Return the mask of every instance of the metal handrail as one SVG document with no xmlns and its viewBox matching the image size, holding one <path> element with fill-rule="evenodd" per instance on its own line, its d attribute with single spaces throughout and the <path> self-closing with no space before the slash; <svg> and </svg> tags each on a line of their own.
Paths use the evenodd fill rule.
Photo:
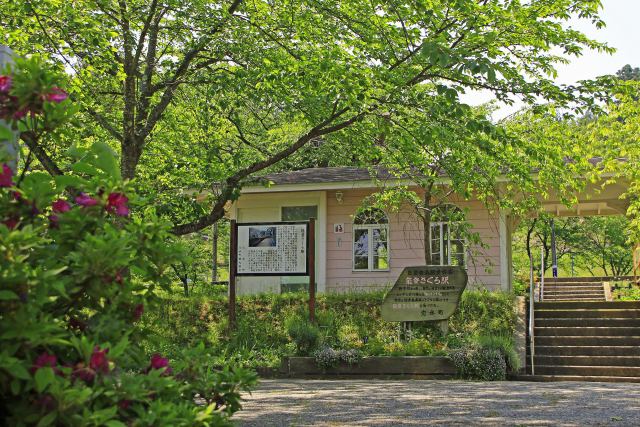
<svg viewBox="0 0 640 427">
<path fill-rule="evenodd" d="M 534 287 L 535 289 L 533 262 L 532 258 L 530 258 L 530 282 L 529 315 L 529 337 L 530 353 L 531 375 L 535 375 L 534 360 L 535 349 L 534 342 L 535 342 L 534 337 Z"/>
<path fill-rule="evenodd" d="M 544 301 L 544 292 L 545 270 L 545 257 L 544 248 L 541 248 L 541 266 L 540 287 L 540 292 L 539 299 L 540 301 Z"/>
</svg>

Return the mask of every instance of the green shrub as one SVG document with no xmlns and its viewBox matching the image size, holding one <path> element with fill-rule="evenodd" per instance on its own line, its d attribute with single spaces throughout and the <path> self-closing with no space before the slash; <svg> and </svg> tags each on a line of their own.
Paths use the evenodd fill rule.
<svg viewBox="0 0 640 427">
<path fill-rule="evenodd" d="M 476 338 L 476 341 L 481 348 L 492 349 L 497 351 L 504 357 L 508 370 L 512 372 L 517 372 L 520 368 L 520 359 L 516 350 L 512 337 L 499 335 L 481 335 Z"/>
<path fill-rule="evenodd" d="M 364 344 L 362 339 L 361 339 L 358 327 L 351 323 L 346 323 L 338 328 L 338 333 L 337 335 L 340 345 L 346 348 L 362 348 Z"/>
<path fill-rule="evenodd" d="M 381 320 L 379 307 L 383 293 L 339 294 L 318 294 L 316 305 L 316 318 L 319 337 L 316 344 L 306 345 L 302 352 L 288 330 L 293 317 L 306 324 L 308 296 L 305 292 L 280 294 L 247 295 L 239 297 L 237 305 L 238 327 L 234 332 L 227 329 L 227 298 L 210 298 L 166 296 L 159 311 L 150 311 L 143 321 L 154 334 L 144 339 L 147 352 L 160 351 L 170 356 L 179 355 L 182 347 L 194 345 L 201 341 L 221 355 L 244 367 L 278 366 L 284 357 L 294 355 L 311 355 L 315 348 L 327 346 L 337 349 L 358 348 L 364 356 L 403 355 L 446 355 L 450 349 L 466 346 L 477 335 L 506 335 L 514 329 L 515 313 L 512 295 L 498 292 L 476 291 L 464 291 L 460 308 L 451 319 L 450 333 L 443 336 L 439 329 L 424 322 L 414 322 L 407 343 L 398 342 L 399 324 Z"/>
<path fill-rule="evenodd" d="M 355 349 L 346 349 L 336 350 L 327 346 L 314 352 L 315 363 L 324 370 L 336 366 L 341 362 L 351 365 L 357 364 L 362 358 L 361 352 Z"/>
<path fill-rule="evenodd" d="M 3 425 L 211 426 L 229 424 L 228 417 L 239 409 L 240 393 L 255 384 L 255 374 L 243 369 L 213 370 L 202 345 L 185 355 L 178 351 L 172 359 L 160 354 L 146 354 L 141 346 L 145 331 L 140 320 L 158 309 L 158 289 L 170 289 L 169 271 L 171 265 L 183 259 L 169 231 L 171 225 L 158 219 L 152 210 L 144 210 L 129 183 L 122 180 L 116 157 L 106 144 L 95 144 L 85 149 L 74 148 L 59 158 L 66 174 L 54 178 L 42 172 L 28 171 L 18 180 L 8 165 L 0 163 L 0 356 L 0 411 Z M 72 109 L 54 74 L 47 70 L 35 59 L 16 59 L 12 84 L 2 89 L 0 103 L 11 101 L 0 110 L 0 117 L 15 129 L 33 132 L 34 145 L 43 134 L 65 120 Z M 196 395 L 208 405 L 196 403 Z"/>
<path fill-rule="evenodd" d="M 405 346 L 406 354 L 410 356 L 427 356 L 432 354 L 434 349 L 430 341 L 425 338 L 414 338 L 406 343 Z"/>
<path fill-rule="evenodd" d="M 314 356 L 317 366 L 325 370 L 337 366 L 340 361 L 340 355 L 337 351 L 330 347 L 325 347 L 314 352 Z"/>
<path fill-rule="evenodd" d="M 504 356 L 498 350 L 489 348 L 484 348 L 474 344 L 454 350 L 449 354 L 455 365 L 460 378 L 487 381 L 494 381 L 506 379 L 506 364 Z"/>
<path fill-rule="evenodd" d="M 320 333 L 319 328 L 307 320 L 297 316 L 288 319 L 286 327 L 289 336 L 296 346 L 297 355 L 309 355 L 316 349 L 319 343 Z"/>
<path fill-rule="evenodd" d="M 480 335 L 493 335 L 514 336 L 517 314 L 515 308 L 515 295 L 503 292 L 494 292 L 484 289 L 480 290 L 464 291 L 459 306 L 450 319 L 450 333 L 454 334 L 459 333 L 470 337 Z"/>
</svg>

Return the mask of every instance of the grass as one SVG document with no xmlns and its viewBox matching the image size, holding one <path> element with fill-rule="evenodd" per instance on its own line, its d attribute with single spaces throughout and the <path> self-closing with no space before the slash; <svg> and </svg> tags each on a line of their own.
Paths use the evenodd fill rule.
<svg viewBox="0 0 640 427">
<path fill-rule="evenodd" d="M 280 294 L 265 294 L 239 297 L 237 305 L 237 328 L 231 332 L 228 327 L 226 293 L 197 294 L 188 298 L 178 295 L 164 298 L 146 312 L 143 318 L 148 334 L 143 344 L 149 352 L 157 351 L 170 356 L 179 352 L 182 348 L 202 342 L 213 349 L 219 358 L 211 363 L 233 360 L 238 364 L 251 367 L 265 366 L 274 367 L 279 365 L 283 357 L 296 354 L 301 350 L 291 335 L 291 322 L 308 320 L 308 295 L 303 292 Z M 319 332 L 318 347 L 329 346 L 338 349 L 357 349 L 365 355 L 444 355 L 448 349 L 464 345 L 479 335 L 512 336 L 515 323 L 513 295 L 499 292 L 479 291 L 465 291 L 459 307 L 450 320 L 450 333 L 444 337 L 436 327 L 423 323 L 415 323 L 407 343 L 399 340 L 399 324 L 382 321 L 379 308 L 384 296 L 384 292 L 340 294 L 319 294 L 316 304 L 317 328 Z M 312 349 L 305 348 L 308 354 Z"/>
</svg>

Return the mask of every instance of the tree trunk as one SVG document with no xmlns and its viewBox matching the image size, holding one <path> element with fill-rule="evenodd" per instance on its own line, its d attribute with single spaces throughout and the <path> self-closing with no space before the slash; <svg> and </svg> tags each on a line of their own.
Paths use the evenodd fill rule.
<svg viewBox="0 0 640 427">
<path fill-rule="evenodd" d="M 424 212 L 421 216 L 423 223 L 424 252 L 425 260 L 425 265 L 432 265 L 431 240 L 431 207 L 430 203 L 431 199 L 431 194 L 429 191 L 425 191 L 423 204 Z"/>
<path fill-rule="evenodd" d="M 130 180 L 134 178 L 136 173 L 136 169 L 142 153 L 141 146 L 138 141 L 132 138 L 127 138 L 121 145 L 122 154 L 121 163 L 121 170 L 122 178 Z"/>
<path fill-rule="evenodd" d="M 212 284 L 218 281 L 218 243 L 219 235 L 218 222 L 215 222 L 212 227 L 212 271 L 211 280 Z"/>
</svg>

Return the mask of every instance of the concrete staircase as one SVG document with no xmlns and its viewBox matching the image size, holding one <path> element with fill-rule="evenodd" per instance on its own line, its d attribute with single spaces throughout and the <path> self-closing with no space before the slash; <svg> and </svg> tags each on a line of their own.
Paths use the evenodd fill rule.
<svg viewBox="0 0 640 427">
<path fill-rule="evenodd" d="M 534 363 L 535 375 L 531 376 L 531 366 L 527 366 L 528 375 L 518 377 L 521 379 L 543 381 L 598 381 L 621 382 L 640 382 L 640 301 L 594 301 L 586 297 L 578 301 L 547 300 L 534 304 L 535 320 L 534 339 Z M 527 365 L 530 365 L 530 353 L 528 339 Z"/>
<path fill-rule="evenodd" d="M 545 279 L 542 295 L 542 301 L 604 301 L 611 300 L 611 294 L 609 285 L 598 278 L 584 278 L 576 277 L 574 278 L 553 278 Z"/>
</svg>

